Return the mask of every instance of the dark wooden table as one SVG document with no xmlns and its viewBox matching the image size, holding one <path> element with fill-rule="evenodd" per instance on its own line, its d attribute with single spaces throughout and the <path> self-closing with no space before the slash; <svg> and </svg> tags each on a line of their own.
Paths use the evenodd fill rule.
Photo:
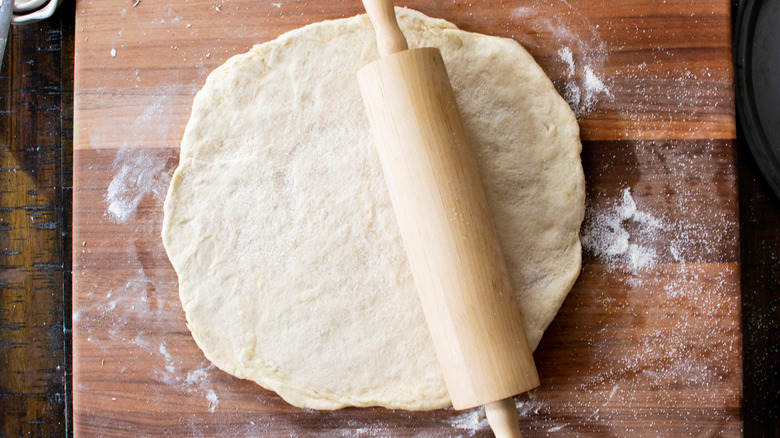
<svg viewBox="0 0 780 438">
<path fill-rule="evenodd" d="M 70 341 L 71 299 L 70 282 L 73 74 L 74 5 L 67 1 L 63 9 L 53 18 L 40 23 L 12 29 L 0 77 L 0 242 L 0 413 L 0 437 L 71 435 Z M 743 415 L 746 436 L 767 437 L 780 436 L 780 245 L 780 202 L 762 179 L 747 149 L 739 145 L 739 189 L 744 381 Z"/>
</svg>

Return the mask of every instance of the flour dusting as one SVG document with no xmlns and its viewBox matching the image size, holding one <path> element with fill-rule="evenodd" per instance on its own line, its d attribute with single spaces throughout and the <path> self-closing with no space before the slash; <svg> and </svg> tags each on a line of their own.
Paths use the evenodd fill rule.
<svg viewBox="0 0 780 438">
<path fill-rule="evenodd" d="M 166 365 L 165 366 L 166 371 L 170 373 L 175 372 L 175 368 L 173 364 L 173 358 L 167 351 L 165 343 L 164 342 L 159 345 L 159 352 L 164 355 Z"/>
<path fill-rule="evenodd" d="M 650 214 L 638 210 L 636 203 L 631 194 L 630 188 L 626 188 L 621 193 L 620 202 L 605 210 L 594 211 L 589 209 L 586 218 L 581 235 L 581 242 L 583 247 L 607 263 L 626 265 L 635 273 L 653 266 L 656 262 L 656 250 L 639 243 L 635 243 L 627 228 L 631 224 L 640 233 L 650 235 L 655 239 L 659 236 L 658 232 L 662 230 L 661 222 Z"/>
<path fill-rule="evenodd" d="M 474 436 L 478 432 L 490 427 L 489 423 L 487 419 L 484 406 L 465 411 L 450 419 L 449 424 L 452 428 L 465 432 L 469 436 Z M 534 390 L 527 393 L 528 400 L 515 399 L 515 405 L 519 417 L 522 419 L 527 416 L 537 415 L 544 405 L 536 399 Z"/>
<path fill-rule="evenodd" d="M 584 85 L 585 89 L 589 94 L 596 95 L 602 93 L 606 94 L 607 96 L 612 97 L 610 92 L 608 88 L 604 85 L 603 80 L 594 72 L 590 66 L 585 66 L 584 69 L 585 74 Z"/>
<path fill-rule="evenodd" d="M 173 122 L 173 115 L 170 109 L 171 97 L 178 93 L 178 89 L 161 88 L 153 98 L 152 102 L 127 128 L 127 133 L 121 144 L 113 164 L 114 175 L 104 196 L 107 207 L 106 214 L 111 221 L 121 224 L 127 222 L 135 213 L 144 198 L 152 196 L 157 204 L 165 197 L 172 170 L 166 171 L 166 166 L 170 153 L 146 147 L 148 142 L 158 145 L 161 139 L 170 141 L 169 135 Z M 96 148 L 104 147 L 102 135 L 94 134 L 90 138 L 91 145 Z M 168 144 L 170 148 L 176 144 Z"/>
<path fill-rule="evenodd" d="M 173 388 L 188 394 L 200 397 L 204 397 L 208 405 L 209 412 L 215 412 L 219 404 L 219 398 L 215 390 L 215 386 L 210 380 L 210 372 L 216 368 L 213 364 L 202 362 L 199 367 L 183 374 L 187 368 L 182 366 L 181 371 L 174 366 L 175 360 L 174 356 L 168 351 L 165 341 L 159 345 L 158 351 L 162 355 L 163 363 L 163 368 L 159 369 L 156 373 L 161 382 Z M 138 337 L 134 343 L 150 351 L 149 343 Z"/>
<path fill-rule="evenodd" d="M 186 383 L 190 385 L 197 384 L 202 382 L 209 376 L 205 369 L 200 368 L 187 373 Z"/>
<path fill-rule="evenodd" d="M 219 403 L 219 399 L 213 389 L 209 389 L 206 395 L 206 398 L 209 402 L 209 410 L 212 414 L 216 409 Z"/>
<path fill-rule="evenodd" d="M 113 222 L 124 223 L 135 213 L 142 200 L 148 196 L 152 196 L 158 201 L 164 199 L 170 177 L 165 170 L 167 159 L 163 159 L 158 152 L 142 149 L 121 149 L 117 155 L 114 165 L 117 170 L 109 185 L 104 198 L 107 204 L 107 215 Z"/>
<path fill-rule="evenodd" d="M 563 47 L 557 52 L 560 60 L 566 64 L 567 68 L 567 77 L 572 77 L 575 73 L 575 68 L 573 56 L 571 49 L 568 47 Z"/>
<path fill-rule="evenodd" d="M 480 430 L 489 427 L 489 425 L 485 413 L 484 407 L 477 408 L 468 410 L 450 419 L 450 425 L 452 428 L 466 432 L 468 436 L 473 436 Z"/>
<path fill-rule="evenodd" d="M 556 52 L 558 60 L 563 64 L 564 70 L 562 83 L 556 80 L 556 85 L 561 89 L 563 96 L 578 118 L 583 118 L 595 110 L 601 100 L 612 101 L 614 97 L 611 91 L 611 81 L 600 73 L 606 61 L 607 45 L 601 37 L 599 26 L 594 24 L 566 0 L 550 1 L 535 0 L 531 5 L 514 8 L 510 15 L 510 19 L 517 23 L 517 30 L 525 32 L 521 35 L 511 35 L 532 52 L 539 46 L 559 47 Z"/>
<path fill-rule="evenodd" d="M 574 61 L 565 56 L 572 53 L 565 47 L 562 56 L 560 51 L 559 55 L 566 63 L 568 68 L 567 75 L 567 80 L 564 87 L 564 98 L 569 104 L 577 116 L 584 116 L 593 111 L 601 96 L 608 98 L 609 101 L 615 99 L 609 88 L 605 84 L 603 78 L 598 75 L 589 65 L 582 66 L 580 76 L 574 76 L 575 66 Z"/>
<path fill-rule="evenodd" d="M 572 403 L 548 400 L 560 409 L 571 411 L 586 405 L 590 411 L 588 421 L 610 424 L 623 422 L 621 407 L 651 403 L 661 407 L 657 412 L 637 410 L 631 420 L 653 419 L 646 429 L 658 435 L 677 436 L 702 432 L 688 420 L 702 415 L 722 419 L 725 431 L 730 430 L 729 413 L 723 402 L 738 404 L 732 365 L 739 352 L 738 331 L 738 298 L 733 293 L 739 279 L 727 262 L 735 249 L 732 234 L 737 225 L 728 215 L 730 198 L 714 189 L 729 170 L 726 164 L 713 163 L 712 157 L 724 153 L 724 147 L 717 142 L 634 141 L 628 145 L 612 145 L 600 149 L 599 160 L 590 163 L 596 193 L 590 195 L 581 234 L 584 257 L 592 259 L 584 265 L 583 283 L 577 291 L 583 299 L 584 313 L 569 322 L 584 331 L 579 340 L 588 346 L 588 364 L 579 372 L 586 377 L 581 384 L 552 383 L 546 390 L 553 392 L 569 389 Z M 529 417 L 535 427 L 563 426 L 572 434 L 587 434 L 574 423 L 567 423 L 545 404 L 537 417 Z M 630 182 L 615 194 L 608 187 L 613 172 L 624 172 L 627 164 Z M 721 430 L 714 424 L 707 434 L 721 436 Z M 675 406 L 691 406 L 690 411 L 678 412 Z"/>
</svg>

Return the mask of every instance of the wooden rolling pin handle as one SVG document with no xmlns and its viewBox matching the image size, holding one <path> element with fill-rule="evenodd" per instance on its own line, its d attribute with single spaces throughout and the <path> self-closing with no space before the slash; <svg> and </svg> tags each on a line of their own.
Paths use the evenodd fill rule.
<svg viewBox="0 0 780 438">
<path fill-rule="evenodd" d="M 519 427 L 518 414 L 514 399 L 512 397 L 485 404 L 486 416 L 492 430 L 497 438 L 522 438 L 521 432 Z"/>
<path fill-rule="evenodd" d="M 485 404 L 488 420 L 498 438 L 520 438 L 517 413 L 512 397 L 539 385 L 539 379 L 524 330 L 521 312 L 514 300 L 509 279 L 487 202 L 440 51 L 432 48 L 410 50 L 398 26 L 391 0 L 362 0 L 377 34 L 377 45 L 382 58 L 361 69 L 358 74 L 360 88 L 377 145 L 377 150 L 433 342 L 454 409 L 465 409 Z"/>
<path fill-rule="evenodd" d="M 397 22 L 392 0 L 363 0 L 363 4 L 374 28 L 377 38 L 377 46 L 381 57 L 385 57 L 391 54 L 403 51 L 408 49 L 408 44 Z"/>
</svg>

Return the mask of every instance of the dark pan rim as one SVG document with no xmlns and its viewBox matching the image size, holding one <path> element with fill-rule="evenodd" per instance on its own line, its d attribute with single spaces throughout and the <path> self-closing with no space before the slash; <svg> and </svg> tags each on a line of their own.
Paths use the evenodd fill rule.
<svg viewBox="0 0 780 438">
<path fill-rule="evenodd" d="M 763 0 L 747 0 L 739 3 L 734 34 L 734 53 L 737 119 L 748 146 L 760 170 L 778 197 L 780 197 L 780 160 L 774 152 L 759 115 L 755 100 L 755 93 L 752 80 L 752 49 L 757 18 L 763 5 Z M 780 108 L 780 102 L 775 106 Z"/>
</svg>

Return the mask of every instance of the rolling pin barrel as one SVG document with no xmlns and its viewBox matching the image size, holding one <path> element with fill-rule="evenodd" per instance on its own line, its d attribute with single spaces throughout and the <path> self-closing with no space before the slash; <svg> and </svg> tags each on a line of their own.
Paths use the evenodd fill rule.
<svg viewBox="0 0 780 438">
<path fill-rule="evenodd" d="M 377 145 L 377 150 L 427 321 L 449 393 L 455 409 L 464 409 L 508 398 L 537 386 L 539 381 L 522 323 L 522 315 L 515 301 L 492 220 L 476 166 L 469 147 L 441 54 L 434 47 L 397 52 L 376 61 L 359 70 L 358 80 Z"/>
<path fill-rule="evenodd" d="M 407 50 L 407 44 L 397 23 L 391 0 L 363 0 L 376 33 L 381 58 L 358 71 L 358 79 L 385 178 L 444 379 L 455 410 L 485 405 L 489 423 L 498 437 L 520 437 L 516 408 L 511 397 L 538 386 L 539 380 L 523 325 L 521 312 L 513 296 L 510 282 L 487 202 L 441 54 L 434 48 Z"/>
<path fill-rule="evenodd" d="M 358 71 L 358 82 L 377 146 L 377 150 L 431 336 L 453 406 L 461 410 L 485 404 L 489 423 L 497 437 L 521 437 L 513 396 L 539 386 L 539 379 L 523 326 L 522 315 L 514 297 L 488 205 L 441 54 L 436 48 L 407 50 L 407 43 L 400 29 L 390 0 L 362 0 L 377 35 L 377 45 L 381 58 Z"/>
</svg>

